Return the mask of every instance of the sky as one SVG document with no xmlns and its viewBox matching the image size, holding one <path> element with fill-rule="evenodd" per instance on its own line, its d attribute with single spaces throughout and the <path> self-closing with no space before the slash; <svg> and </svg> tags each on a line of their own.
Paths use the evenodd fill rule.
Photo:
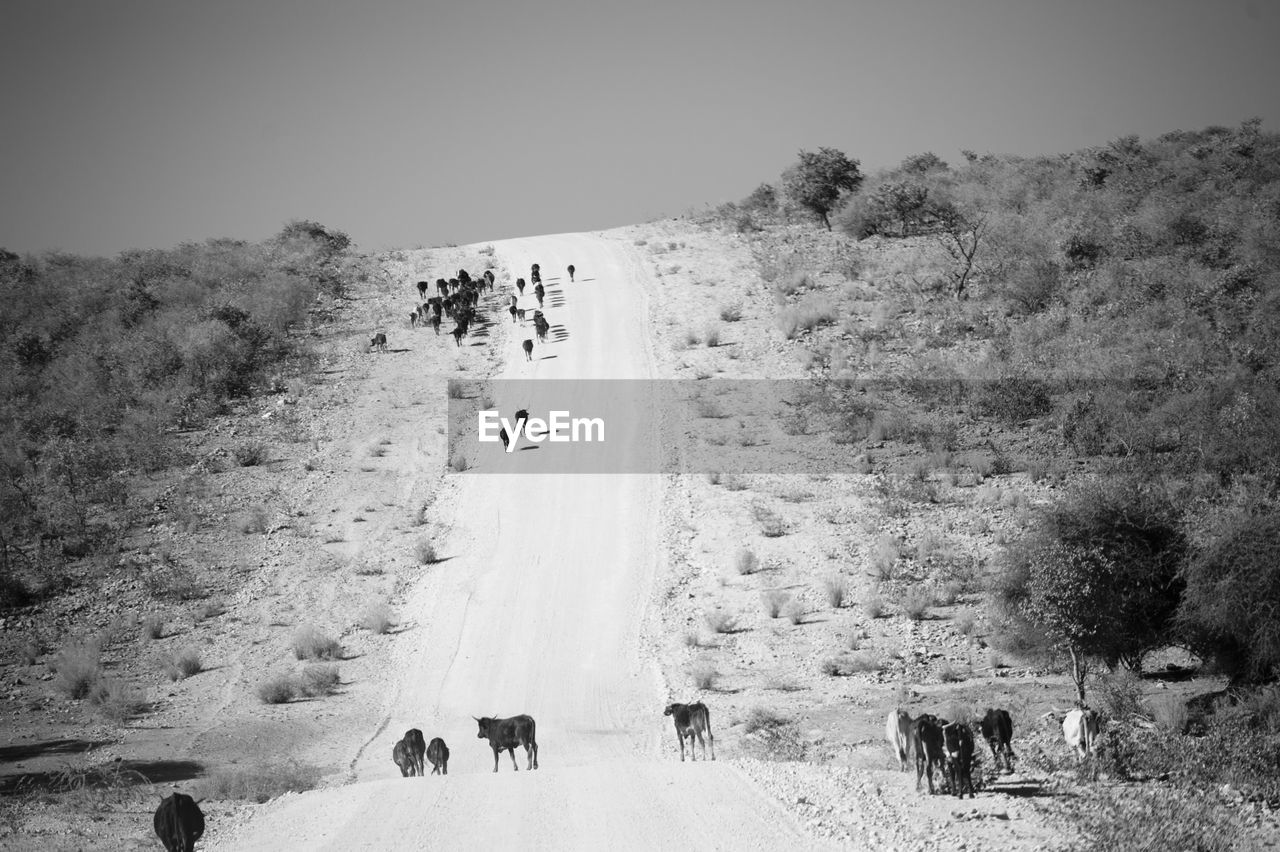
<svg viewBox="0 0 1280 852">
<path fill-rule="evenodd" d="M 217 237 L 262 240 L 291 219 L 311 219 L 347 233 L 365 250 L 423 246 L 616 227 L 740 199 L 762 182 L 774 181 L 803 148 L 838 147 L 870 172 L 927 149 L 955 163 L 961 150 L 1028 155 L 1076 150 L 1132 133 L 1143 137 L 1260 117 L 1268 131 L 1280 131 L 1280 6 L 1272 0 L 832 0 L 504 0 L 360 0 L 7 0 L 0 40 L 0 247 L 19 252 L 54 250 L 101 255 Z"/>
</svg>

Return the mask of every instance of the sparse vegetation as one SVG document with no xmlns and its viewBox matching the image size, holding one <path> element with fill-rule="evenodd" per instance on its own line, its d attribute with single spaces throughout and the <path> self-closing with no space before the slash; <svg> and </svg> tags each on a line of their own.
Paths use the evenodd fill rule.
<svg viewBox="0 0 1280 852">
<path fill-rule="evenodd" d="M 94 682 L 88 696 L 90 702 L 103 717 L 117 724 L 123 724 L 140 715 L 148 710 L 148 703 L 140 690 L 120 679 L 103 677 Z"/>
<path fill-rule="evenodd" d="M 249 801 L 261 804 L 286 793 L 299 793 L 315 788 L 321 777 L 321 772 L 315 768 L 301 766 L 293 762 L 274 762 L 269 765 L 247 768 L 220 769 L 201 781 L 198 790 L 202 797 L 225 801 Z"/>
<path fill-rule="evenodd" d="M 847 580 L 841 575 L 835 574 L 827 577 L 823 583 L 823 589 L 827 603 L 833 610 L 843 607 L 849 592 Z"/>
<path fill-rule="evenodd" d="M 366 630 L 377 635 L 386 634 L 394 624 L 389 607 L 384 603 L 376 603 L 367 607 L 361 615 L 360 626 Z"/>
<path fill-rule="evenodd" d="M 738 553 L 735 559 L 735 565 L 737 572 L 741 575 L 748 575 L 753 574 L 760 570 L 760 561 L 754 552 L 748 549 L 742 549 Z"/>
<path fill-rule="evenodd" d="M 303 695 L 311 697 L 332 695 L 337 691 L 340 681 L 338 665 L 318 663 L 307 665 L 303 670 L 298 680 L 298 689 Z"/>
<path fill-rule="evenodd" d="M 342 648 L 340 643 L 336 640 L 323 634 L 319 629 L 312 625 L 303 625 L 295 632 L 292 642 L 292 646 L 295 657 L 299 660 L 313 660 L 320 659 L 331 660 L 342 659 Z"/>
<path fill-rule="evenodd" d="M 934 598 L 931 592 L 920 586 L 914 586 L 905 593 L 902 602 L 902 609 L 907 618 L 914 621 L 919 621 L 926 617 L 934 602 Z"/>
<path fill-rule="evenodd" d="M 775 589 L 764 592 L 762 596 L 766 614 L 771 618 L 778 618 L 784 608 L 791 599 L 791 594 L 782 590 Z"/>
<path fill-rule="evenodd" d="M 705 619 L 706 623 L 713 633 L 722 634 L 726 634 L 735 632 L 739 629 L 739 625 L 737 616 L 725 610 L 715 610 L 706 614 Z"/>
<path fill-rule="evenodd" d="M 294 679 L 287 675 L 277 675 L 260 682 L 256 688 L 256 694 L 263 703 L 270 704 L 283 704 L 294 700 L 297 696 L 297 686 Z"/>
<path fill-rule="evenodd" d="M 172 682 L 190 677 L 203 670 L 203 664 L 198 648 L 188 647 L 168 654 L 164 661 L 163 672 Z"/>
<path fill-rule="evenodd" d="M 258 441 L 248 441 L 237 444 L 232 451 L 233 458 L 240 467 L 249 467 L 261 465 L 268 460 L 268 449 L 265 443 Z"/>
<path fill-rule="evenodd" d="M 705 660 L 697 660 L 690 666 L 690 675 L 696 687 L 701 690 L 709 690 L 714 689 L 721 674 L 712 662 Z"/>
<path fill-rule="evenodd" d="M 101 651 L 97 641 L 87 641 L 69 645 L 60 651 L 50 665 L 55 672 L 54 684 L 58 691 L 69 698 L 76 699 L 86 698 L 102 676 Z"/>
<path fill-rule="evenodd" d="M 437 563 L 440 557 L 431 541 L 425 538 L 421 538 L 414 544 L 414 556 L 420 564 L 429 565 Z"/>
<path fill-rule="evenodd" d="M 158 614 L 152 613 L 145 616 L 142 621 L 142 634 L 144 638 L 151 640 L 156 640 L 164 637 L 164 619 Z"/>
</svg>

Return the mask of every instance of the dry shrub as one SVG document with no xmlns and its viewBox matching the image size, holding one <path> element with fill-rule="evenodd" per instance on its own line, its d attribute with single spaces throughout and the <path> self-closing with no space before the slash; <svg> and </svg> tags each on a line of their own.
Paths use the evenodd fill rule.
<svg viewBox="0 0 1280 852">
<path fill-rule="evenodd" d="M 919 586 L 915 586 L 907 591 L 902 603 L 903 612 L 909 620 L 918 621 L 924 619 L 934 602 L 933 596 L 926 588 Z"/>
<path fill-rule="evenodd" d="M 783 615 L 794 625 L 799 625 L 803 623 L 808 613 L 808 608 L 798 599 L 793 598 L 783 607 Z"/>
<path fill-rule="evenodd" d="M 128 683 L 114 678 L 100 678 L 93 685 L 88 695 L 88 699 L 102 716 L 115 723 L 122 724 L 147 711 L 148 704 L 142 692 Z"/>
<path fill-rule="evenodd" d="M 735 559 L 735 566 L 739 575 L 749 575 L 755 573 L 760 570 L 761 566 L 760 561 L 753 551 L 746 549 L 742 549 L 738 553 Z"/>
<path fill-rule="evenodd" d="M 697 688 L 701 690 L 713 690 L 720 674 L 714 664 L 707 660 L 697 660 L 691 666 L 689 672 Z"/>
<path fill-rule="evenodd" d="M 822 665 L 822 673 L 832 676 L 846 676 L 856 673 L 863 673 L 878 672 L 884 669 L 884 660 L 877 654 L 869 651 L 845 654 L 825 660 Z"/>
<path fill-rule="evenodd" d="M 739 628 L 737 617 L 733 614 L 723 610 L 716 610 L 706 614 L 705 619 L 708 626 L 714 633 L 721 634 L 726 634 L 737 632 Z"/>
<path fill-rule="evenodd" d="M 847 580 L 839 574 L 833 574 L 825 579 L 823 586 L 824 594 L 828 604 L 833 609 L 838 609 L 842 607 L 847 599 L 849 590 Z"/>
<path fill-rule="evenodd" d="M 962 635 L 971 636 L 974 630 L 976 618 L 974 613 L 970 610 L 964 610 L 956 614 L 953 622 L 955 627 Z"/>
<path fill-rule="evenodd" d="M 1186 732 L 1190 720 L 1186 701 L 1175 695 L 1166 695 L 1151 699 L 1148 703 L 1152 720 L 1163 730 L 1168 733 L 1182 734 Z"/>
<path fill-rule="evenodd" d="M 101 655 L 100 645 L 93 640 L 69 645 L 59 652 L 52 662 L 51 667 L 55 673 L 54 687 L 66 697 L 78 700 L 89 695 L 92 689 L 102 676 Z"/>
<path fill-rule="evenodd" d="M 704 330 L 703 338 L 705 345 L 709 348 L 713 348 L 719 346 L 721 340 L 720 329 L 713 324 L 708 324 Z"/>
<path fill-rule="evenodd" d="M 154 640 L 161 639 L 164 635 L 164 621 L 163 617 L 157 614 L 149 614 L 143 618 L 142 625 L 142 634 L 145 639 Z"/>
<path fill-rule="evenodd" d="M 225 614 L 227 610 L 226 605 L 220 602 L 214 601 L 205 604 L 198 608 L 196 612 L 196 617 L 202 621 Z"/>
<path fill-rule="evenodd" d="M 282 704 L 292 701 L 297 695 L 297 686 L 293 678 L 286 675 L 277 675 L 259 683 L 256 689 L 256 694 L 263 703 L 270 704 Z"/>
<path fill-rule="evenodd" d="M 770 708 L 756 706 L 749 711 L 746 719 L 743 724 L 743 734 L 751 734 L 761 730 L 779 727 L 790 723 L 792 721 L 788 717 Z"/>
<path fill-rule="evenodd" d="M 449 456 L 449 469 L 456 473 L 460 473 L 470 469 L 471 465 L 465 455 L 461 450 L 456 450 Z"/>
<path fill-rule="evenodd" d="M 440 561 L 439 556 L 433 544 L 427 538 L 421 538 L 415 543 L 413 551 L 415 557 L 420 564 L 428 565 L 436 563 Z"/>
<path fill-rule="evenodd" d="M 764 592 L 762 596 L 764 603 L 766 613 L 771 618 L 778 618 L 784 606 L 789 602 L 791 598 L 790 594 L 784 591 L 775 589 Z"/>
<path fill-rule="evenodd" d="M 787 533 L 787 525 L 783 518 L 777 513 L 762 503 L 754 503 L 752 507 L 752 514 L 762 534 L 767 537 L 781 537 Z"/>
<path fill-rule="evenodd" d="M 268 514 L 264 506 L 252 506 L 236 514 L 234 520 L 234 526 L 237 531 L 243 534 L 261 534 L 267 532 L 268 520 Z"/>
<path fill-rule="evenodd" d="M 299 679 L 298 686 L 303 695 L 310 697 L 331 695 L 335 693 L 340 683 L 338 666 L 334 664 L 310 664 L 304 668 Z"/>
<path fill-rule="evenodd" d="M 203 670 L 202 661 L 198 650 L 194 647 L 189 647 L 173 652 L 166 657 L 163 664 L 163 673 L 172 681 L 180 680 L 194 675 Z"/>
<path fill-rule="evenodd" d="M 394 624 L 392 620 L 389 607 L 383 603 L 377 603 L 367 607 L 360 619 L 360 626 L 374 634 L 381 635 L 386 634 Z"/>
<path fill-rule="evenodd" d="M 872 575 L 883 580 L 893 580 L 895 566 L 900 556 L 900 543 L 897 538 L 889 535 L 881 535 L 877 539 L 872 556 Z"/>
<path fill-rule="evenodd" d="M 721 306 L 719 313 L 720 319 L 725 322 L 736 322 L 741 320 L 743 314 L 741 306 L 736 304 Z"/>
<path fill-rule="evenodd" d="M 266 444 L 259 441 L 249 441 L 237 445 L 232 451 L 233 456 L 238 465 L 242 467 L 258 466 L 267 461 L 268 455 Z"/>
<path fill-rule="evenodd" d="M 863 599 L 862 604 L 862 608 L 865 615 L 871 619 L 877 619 L 881 617 L 885 614 L 885 606 L 883 601 L 879 594 L 872 593 Z"/>
<path fill-rule="evenodd" d="M 944 683 L 950 683 L 963 681 L 969 677 L 970 673 L 967 669 L 963 669 L 948 662 L 945 662 L 939 667 L 938 674 L 939 679 Z"/>
<path fill-rule="evenodd" d="M 342 647 L 338 641 L 322 633 L 319 629 L 312 625 L 302 625 L 295 634 L 293 638 L 292 646 L 295 657 L 299 660 L 322 659 L 340 659 L 342 655 Z"/>
</svg>

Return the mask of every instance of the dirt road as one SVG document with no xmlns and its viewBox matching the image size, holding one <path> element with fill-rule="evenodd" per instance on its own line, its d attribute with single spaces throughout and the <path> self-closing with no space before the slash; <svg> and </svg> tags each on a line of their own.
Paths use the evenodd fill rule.
<svg viewBox="0 0 1280 852">
<path fill-rule="evenodd" d="M 398 848 L 729 849 L 814 847 L 792 819 L 727 762 L 682 764 L 675 758 L 671 732 L 660 712 L 667 698 L 656 663 L 642 656 L 640 641 L 659 555 L 657 536 L 659 476 L 557 475 L 555 453 L 538 451 L 505 454 L 495 445 L 474 461 L 482 471 L 508 465 L 521 473 L 456 476 L 437 507 L 452 529 L 442 562 L 420 583 L 404 614 L 411 627 L 399 645 L 399 682 L 385 719 L 371 719 L 368 744 L 353 761 L 354 784 L 282 798 L 216 848 L 374 850 Z M 650 266 L 630 245 L 587 233 L 496 242 L 497 254 L 517 276 L 539 262 L 547 292 L 547 320 L 561 332 L 526 361 L 520 345 L 532 326 L 508 326 L 503 379 L 656 378 L 647 323 Z M 476 738 L 473 716 L 531 714 L 538 720 L 540 770 L 514 772 L 506 755 L 496 776 L 488 744 Z M 392 744 L 411 726 L 447 740 L 452 752 L 448 778 L 401 779 L 390 758 Z M 537 413 L 537 400 L 497 400 L 505 417 L 522 405 Z M 572 262 L 577 268 L 575 283 L 563 271 Z M 536 307 L 529 289 L 520 305 Z"/>
</svg>

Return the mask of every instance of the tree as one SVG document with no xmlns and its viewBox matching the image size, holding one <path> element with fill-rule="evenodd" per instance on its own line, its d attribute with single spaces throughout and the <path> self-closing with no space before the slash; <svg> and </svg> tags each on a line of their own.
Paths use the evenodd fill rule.
<svg viewBox="0 0 1280 852">
<path fill-rule="evenodd" d="M 829 215 L 843 191 L 853 192 L 860 186 L 863 178 L 859 171 L 859 163 L 836 149 L 823 147 L 816 152 L 799 151 L 799 162 L 786 169 L 782 177 L 783 192 L 791 200 L 820 218 L 827 229 L 831 230 Z"/>
</svg>

